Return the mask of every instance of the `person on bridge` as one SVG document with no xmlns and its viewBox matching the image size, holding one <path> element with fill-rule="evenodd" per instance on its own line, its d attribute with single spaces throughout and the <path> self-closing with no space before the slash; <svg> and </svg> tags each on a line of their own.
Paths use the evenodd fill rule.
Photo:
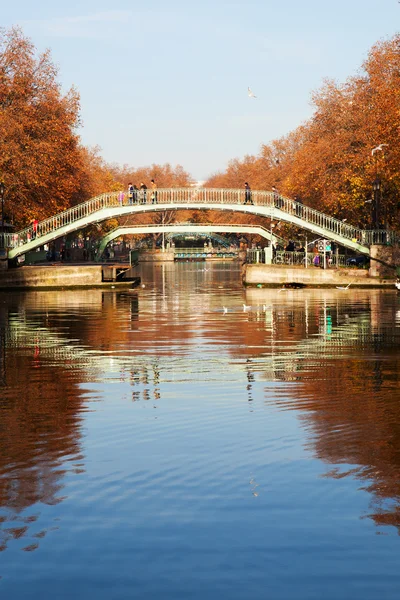
<svg viewBox="0 0 400 600">
<path fill-rule="evenodd" d="M 128 199 L 129 205 L 132 205 L 133 203 L 133 187 L 132 183 L 128 183 Z"/>
<path fill-rule="evenodd" d="M 39 221 L 36 219 L 35 218 L 32 222 L 32 239 L 35 239 L 37 237 L 37 233 L 38 225 Z"/>
<path fill-rule="evenodd" d="M 245 200 L 244 204 L 249 204 L 247 203 L 253 204 L 252 198 L 252 194 L 251 189 L 247 181 L 244 185 L 245 189 Z"/>
<path fill-rule="evenodd" d="M 133 188 L 133 203 L 136 204 L 138 203 L 138 191 L 139 191 L 136 185 L 134 183 Z"/>
<path fill-rule="evenodd" d="M 147 186 L 142 182 L 141 181 L 140 188 L 140 202 L 141 204 L 145 204 L 147 200 Z"/>
<path fill-rule="evenodd" d="M 281 208 L 282 206 L 280 195 L 276 187 L 272 185 L 272 189 L 274 205 L 277 208 Z"/>
<path fill-rule="evenodd" d="M 157 203 L 157 186 L 154 180 L 155 179 L 151 179 L 151 185 L 152 189 L 151 198 L 153 204 Z"/>
<path fill-rule="evenodd" d="M 297 195 L 295 195 L 294 200 L 296 204 L 295 205 L 295 212 L 296 216 L 302 218 L 303 216 L 303 203 L 301 197 L 300 197 Z"/>
</svg>

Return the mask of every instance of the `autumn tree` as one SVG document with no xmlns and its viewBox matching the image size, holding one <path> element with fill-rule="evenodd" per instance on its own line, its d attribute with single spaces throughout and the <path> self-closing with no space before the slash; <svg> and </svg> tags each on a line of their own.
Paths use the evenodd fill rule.
<svg viewBox="0 0 400 600">
<path fill-rule="evenodd" d="M 369 228 L 373 225 L 371 216 L 372 184 L 376 178 L 380 178 L 382 192 L 380 218 L 380 224 L 398 228 L 400 179 L 400 147 L 399 143 L 400 121 L 400 35 L 395 35 L 392 39 L 380 42 L 374 45 L 359 72 L 342 84 L 327 80 L 312 96 L 314 112 L 311 118 L 288 135 L 263 145 L 259 155 L 229 162 L 226 172 L 214 175 L 207 181 L 207 185 L 222 187 L 241 187 L 243 177 L 250 182 L 253 189 L 270 189 L 274 184 L 281 193 L 290 197 L 298 196 L 308 205 L 341 219 L 345 218 L 361 227 Z M 381 144 L 387 144 L 373 155 L 371 150 Z"/>
<path fill-rule="evenodd" d="M 173 167 L 168 162 L 162 165 L 154 164 L 150 166 L 137 167 L 125 165 L 121 166 L 115 165 L 111 166 L 110 170 L 113 175 L 121 184 L 125 190 L 130 182 L 138 186 L 142 182 L 149 186 L 151 179 L 154 179 L 158 187 L 162 188 L 181 187 L 189 186 L 193 181 L 191 175 L 180 165 Z"/>
<path fill-rule="evenodd" d="M 39 219 L 66 208 L 77 189 L 77 173 L 82 166 L 82 161 L 76 129 L 79 124 L 79 95 L 73 87 L 64 95 L 57 79 L 57 69 L 52 62 L 49 50 L 38 56 L 32 43 L 18 27 L 8 31 L 0 29 L 0 132 L 2 143 L 0 149 L 0 176 L 6 187 L 6 212 L 20 226 L 35 217 Z"/>
</svg>

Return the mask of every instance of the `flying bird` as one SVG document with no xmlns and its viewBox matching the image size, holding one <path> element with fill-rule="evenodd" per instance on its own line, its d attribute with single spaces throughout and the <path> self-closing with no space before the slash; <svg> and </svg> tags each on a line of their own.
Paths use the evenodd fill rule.
<svg viewBox="0 0 400 600">
<path fill-rule="evenodd" d="M 252 91 L 250 87 L 248 87 L 248 96 L 251 98 L 257 98 L 257 97 Z"/>
<path fill-rule="evenodd" d="M 386 143 L 381 143 L 383 144 L 380 144 L 376 147 L 371 150 L 371 155 L 373 156 L 377 150 L 382 151 L 383 151 L 383 147 L 388 146 L 390 145 Z"/>
</svg>

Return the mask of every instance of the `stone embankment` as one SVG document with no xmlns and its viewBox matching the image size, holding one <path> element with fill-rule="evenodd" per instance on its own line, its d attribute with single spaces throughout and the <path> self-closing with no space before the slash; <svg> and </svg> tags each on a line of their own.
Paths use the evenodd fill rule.
<svg viewBox="0 0 400 600">
<path fill-rule="evenodd" d="M 167 251 L 163 252 L 159 250 L 148 250 L 139 252 L 139 263 L 148 262 L 163 262 L 165 261 L 170 262 L 174 261 L 175 256 L 173 251 Z"/>
<path fill-rule="evenodd" d="M 256 264 L 245 264 L 243 270 L 243 283 L 248 286 L 255 286 L 259 285 L 275 287 L 297 283 L 312 287 L 326 287 L 345 286 L 350 283 L 354 287 L 372 288 L 377 287 L 381 287 L 394 288 L 395 278 L 371 277 L 368 270 L 358 269 L 337 269 L 331 268 L 324 270 L 320 268 L 312 267 L 306 269 L 303 267 L 285 267 L 272 265 Z"/>
<path fill-rule="evenodd" d="M 58 265 L 34 266 L 25 266 L 17 268 L 0 271 L 0 290 L 23 289 L 39 289 L 85 287 L 89 288 L 98 287 L 109 287 L 112 285 L 115 287 L 132 286 L 132 281 L 104 281 L 103 265 Z"/>
</svg>

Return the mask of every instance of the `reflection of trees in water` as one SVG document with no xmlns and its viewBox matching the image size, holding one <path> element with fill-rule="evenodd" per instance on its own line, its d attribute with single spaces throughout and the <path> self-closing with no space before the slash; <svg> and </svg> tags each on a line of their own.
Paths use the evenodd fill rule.
<svg viewBox="0 0 400 600">
<path fill-rule="evenodd" d="M 326 476 L 338 478 L 349 476 L 355 477 L 361 481 L 361 486 L 371 494 L 370 516 L 378 525 L 387 524 L 396 526 L 400 530 L 400 405 L 399 401 L 400 374 L 399 332 L 395 328 L 398 307 L 390 294 L 364 295 L 364 300 L 356 305 L 345 302 L 300 302 L 297 294 L 295 304 L 290 305 L 289 299 L 282 300 L 282 305 L 273 304 L 272 309 L 264 311 L 262 299 L 247 319 L 248 331 L 243 335 L 250 348 L 243 345 L 231 348 L 231 352 L 238 355 L 245 354 L 252 356 L 252 373 L 265 380 L 295 382 L 296 386 L 274 397 L 272 402 L 285 410 L 296 410 L 309 433 L 309 448 L 320 460 L 337 466 L 327 472 Z M 255 304 L 256 292 L 250 301 Z"/>
<path fill-rule="evenodd" d="M 340 477 L 347 473 L 360 478 L 374 497 L 372 515 L 376 522 L 400 525 L 400 417 L 395 400 L 399 385 L 398 342 L 392 329 L 394 317 L 382 322 L 377 316 L 385 307 L 377 301 L 372 308 L 367 301 L 356 306 L 343 302 L 297 301 L 292 304 L 274 293 L 273 307 L 263 311 L 262 302 L 252 302 L 253 309 L 239 318 L 216 319 L 214 329 L 210 329 L 209 314 L 217 312 L 206 294 L 153 296 L 150 310 L 140 312 L 138 295 L 100 293 L 95 306 L 68 312 L 23 305 L 25 325 L 31 323 L 40 328 L 30 346 L 7 355 L 7 391 L 5 399 L 0 406 L 0 470 L 4 475 L 0 482 L 0 505 L 8 508 L 5 540 L 27 534 L 30 517 L 21 513 L 37 502 L 52 504 L 61 500 L 66 456 L 77 471 L 82 468 L 79 443 L 81 397 L 77 385 L 88 377 L 84 370 L 89 368 L 91 380 L 99 373 L 97 359 L 107 352 L 120 359 L 119 365 L 121 381 L 130 381 L 133 401 L 160 400 L 160 374 L 179 346 L 181 358 L 187 350 L 188 357 L 205 329 L 211 343 L 225 347 L 235 360 L 233 366 L 224 359 L 224 368 L 246 368 L 248 400 L 253 401 L 253 383 L 257 378 L 278 381 L 296 381 L 296 399 L 287 398 L 283 408 L 299 410 L 314 434 L 310 446 L 319 459 L 334 464 L 358 465 L 349 472 L 329 471 L 331 476 Z M 126 356 L 126 350 L 132 350 L 132 359 Z M 184 311 L 191 318 L 181 318 Z M 48 343 L 53 336 L 55 344 Z"/>
<path fill-rule="evenodd" d="M 0 404 L 0 550 L 5 550 L 10 540 L 32 537 L 24 549 L 34 550 L 48 530 L 30 533 L 39 516 L 38 504 L 55 505 L 63 501 L 63 480 L 67 471 L 78 473 L 85 472 L 80 444 L 80 430 L 82 402 L 81 382 L 99 376 L 102 371 L 102 353 L 91 355 L 92 350 L 114 350 L 128 335 L 137 328 L 138 312 L 138 296 L 119 298 L 116 294 L 102 294 L 87 312 L 79 305 L 75 311 L 64 305 L 58 310 L 51 305 L 48 309 L 32 301 L 32 296 L 43 298 L 41 294 L 27 296 L 28 304 L 24 304 L 25 294 L 16 295 L 15 304 L 11 301 L 0 308 L 1 385 L 2 397 Z M 160 399 L 160 374 L 157 361 L 153 360 L 150 364 L 135 364 L 126 371 L 121 365 L 121 376 L 132 380 L 133 396 L 138 395 L 138 399 Z M 132 326 L 122 336 L 115 308 L 118 302 L 129 307 Z M 36 505 L 34 514 L 29 514 L 29 508 Z"/>
<path fill-rule="evenodd" d="M 329 476 L 340 478 L 347 475 L 359 478 L 363 483 L 363 487 L 373 495 L 371 506 L 371 516 L 377 524 L 390 524 L 400 528 L 400 407 L 398 400 L 400 358 L 397 352 L 392 350 L 381 363 L 368 361 L 368 354 L 354 359 L 323 361 L 322 367 L 330 372 L 329 378 L 317 373 L 303 382 L 300 396 L 291 408 L 302 411 L 302 419 L 311 427 L 312 435 L 310 446 L 320 460 L 334 464 L 347 464 L 359 466 L 347 470 L 337 468 L 328 472 Z"/>
<path fill-rule="evenodd" d="M 394 320 L 391 315 L 380 323 L 376 321 L 372 323 L 368 310 L 364 309 L 357 314 L 330 310 L 324 315 L 321 307 L 314 307 L 309 322 L 312 326 L 303 340 L 299 340 L 297 345 L 280 346 L 274 349 L 274 356 L 269 358 L 268 378 L 290 381 L 297 380 L 295 400 L 291 394 L 284 399 L 273 398 L 283 409 L 301 411 L 301 419 L 307 426 L 311 435 L 309 447 L 320 460 L 337 465 L 358 465 L 349 469 L 336 468 L 327 472 L 327 476 L 341 478 L 350 475 L 361 480 L 363 488 L 372 494 L 370 517 L 378 524 L 390 524 L 400 528 L 400 405 L 399 401 L 400 372 L 399 337 L 393 329 Z M 288 339 L 287 331 L 293 327 L 284 316 L 274 321 L 276 339 Z M 294 319 L 294 329 L 300 330 L 304 321 L 300 314 Z"/>
<path fill-rule="evenodd" d="M 11 342 L 10 331 L 1 328 L 2 363 L 5 367 L 2 382 L 0 409 L 0 549 L 5 549 L 9 540 L 28 536 L 32 524 L 37 521 L 38 514 L 29 514 L 28 508 L 39 504 L 54 505 L 62 501 L 63 480 L 67 469 L 77 473 L 84 472 L 80 444 L 80 414 L 82 399 L 76 370 L 72 373 L 62 361 L 57 367 L 50 361 L 51 353 L 41 352 L 40 345 L 32 333 L 25 338 L 32 341 L 29 346 L 14 346 Z M 47 531 L 32 534 L 32 543 L 27 545 L 26 550 L 34 550 Z M 8 347 L 4 343 L 7 336 Z"/>
</svg>

